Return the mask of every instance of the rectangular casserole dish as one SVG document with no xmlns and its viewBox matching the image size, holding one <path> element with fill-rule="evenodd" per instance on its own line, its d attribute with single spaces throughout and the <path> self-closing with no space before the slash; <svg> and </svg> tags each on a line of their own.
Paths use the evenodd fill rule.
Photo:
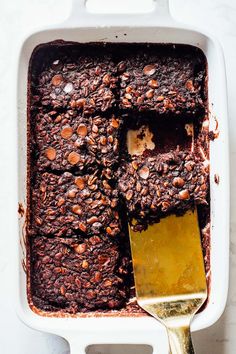
<svg viewBox="0 0 236 354">
<path fill-rule="evenodd" d="M 210 179 L 211 201 L 211 282 L 208 303 L 204 310 L 195 317 L 191 328 L 195 331 L 209 326 L 216 322 L 222 313 L 226 303 L 228 283 L 229 235 L 229 176 L 226 89 L 224 65 L 224 61 L 221 49 L 217 41 L 206 34 L 198 32 L 194 29 L 175 22 L 168 13 L 168 0 L 161 0 L 156 3 L 153 11 L 143 14 L 119 14 L 111 15 L 93 14 L 86 11 L 84 0 L 74 0 L 71 11 L 71 15 L 65 23 L 36 32 L 27 37 L 20 50 L 18 69 L 17 98 L 17 109 L 16 113 L 18 128 L 18 200 L 21 211 L 26 210 L 27 190 L 26 186 L 27 162 L 27 80 L 29 60 L 33 50 L 37 45 L 58 39 L 83 43 L 96 42 L 123 42 L 127 43 L 140 42 L 189 44 L 198 47 L 203 50 L 208 62 L 208 87 L 210 130 L 219 130 L 219 137 L 210 143 Z M 91 317 L 50 317 L 50 313 L 46 318 L 33 312 L 28 305 L 26 287 L 26 275 L 24 269 L 26 251 L 25 246 L 25 219 L 26 213 L 22 212 L 19 218 L 19 230 L 16 242 L 17 246 L 17 311 L 21 319 L 30 327 L 62 336 L 69 341 L 72 353 L 84 352 L 85 348 L 91 344 L 108 344 L 115 343 L 138 344 L 148 344 L 152 346 L 155 353 L 168 354 L 168 343 L 164 328 L 151 317 L 123 317 L 119 316 Z M 215 183 L 215 175 L 219 175 L 219 184 Z"/>
</svg>

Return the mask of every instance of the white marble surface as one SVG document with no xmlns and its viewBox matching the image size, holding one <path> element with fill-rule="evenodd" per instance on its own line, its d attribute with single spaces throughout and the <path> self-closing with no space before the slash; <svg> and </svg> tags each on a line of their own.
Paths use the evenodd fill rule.
<svg viewBox="0 0 236 354">
<path fill-rule="evenodd" d="M 0 220 L 1 228 L 0 245 L 0 354 L 69 354 L 69 349 L 67 344 L 63 339 L 43 333 L 37 332 L 28 328 L 20 322 L 15 313 L 14 304 L 14 280 L 12 276 L 14 272 L 13 266 L 14 262 L 10 250 L 14 248 L 13 226 L 9 215 L 13 215 L 12 206 L 14 202 L 13 187 L 16 182 L 16 177 L 13 173 L 14 153 L 12 148 L 15 138 L 13 108 L 15 104 L 12 88 L 14 88 L 16 79 L 13 75 L 13 69 L 16 59 L 16 46 L 29 31 L 49 23 L 62 21 L 67 15 L 69 11 L 69 0 L 0 0 L 0 102 L 1 106 L 0 115 Z M 236 180 L 234 176 L 236 172 L 235 160 L 236 156 L 236 107 L 235 102 L 236 64 L 236 2 L 232 0 L 172 0 L 171 7 L 174 14 L 180 21 L 193 23 L 214 33 L 220 40 L 224 49 L 227 71 L 231 158 L 231 241 L 230 264 L 230 286 L 227 306 L 223 316 L 215 325 L 208 329 L 194 334 L 194 341 L 197 353 L 206 354 L 234 354 L 236 350 L 236 223 L 234 219 L 236 215 Z M 129 353 L 124 348 L 114 351 L 109 347 L 109 353 Z M 135 349 L 132 353 L 138 353 Z"/>
</svg>

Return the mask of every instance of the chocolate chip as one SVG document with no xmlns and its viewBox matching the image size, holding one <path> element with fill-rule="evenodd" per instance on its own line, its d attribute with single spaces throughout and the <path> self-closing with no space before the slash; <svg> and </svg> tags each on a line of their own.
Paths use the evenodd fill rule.
<svg viewBox="0 0 236 354">
<path fill-rule="evenodd" d="M 183 186 L 185 183 L 184 179 L 180 177 L 175 177 L 173 180 L 172 184 L 176 187 L 179 188 L 183 187 Z"/>
<path fill-rule="evenodd" d="M 190 198 L 190 195 L 188 190 L 186 189 L 183 190 L 179 192 L 179 197 L 181 200 L 185 200 Z"/>
<path fill-rule="evenodd" d="M 81 137 L 85 137 L 88 133 L 88 129 L 87 129 L 86 125 L 82 124 L 80 124 L 77 129 L 77 134 L 81 136 Z"/>
<path fill-rule="evenodd" d="M 68 139 L 72 136 L 73 132 L 73 129 L 69 126 L 64 127 L 61 131 L 61 135 L 63 137 L 61 138 Z"/>
<path fill-rule="evenodd" d="M 151 65 L 146 65 L 143 70 L 143 72 L 145 75 L 149 76 L 153 75 L 156 71 L 155 65 L 149 64 Z"/>
<path fill-rule="evenodd" d="M 150 172 L 148 167 L 146 166 L 142 166 L 138 171 L 139 176 L 143 179 L 147 179 L 149 176 L 149 172 Z"/>
<path fill-rule="evenodd" d="M 154 89 L 158 87 L 158 81 L 153 79 L 149 81 L 148 84 L 150 87 Z"/>
<path fill-rule="evenodd" d="M 75 179 L 75 183 L 81 191 L 82 190 L 85 188 L 85 182 L 83 177 L 78 177 L 76 178 Z"/>
<path fill-rule="evenodd" d="M 69 154 L 67 160 L 68 158 L 68 161 L 71 165 L 75 165 L 79 162 L 81 157 L 80 156 L 79 154 L 73 151 L 74 152 L 72 152 Z"/>
<path fill-rule="evenodd" d="M 54 148 L 50 147 L 46 149 L 45 152 L 45 156 L 51 161 L 55 160 L 56 156 L 56 150 Z"/>
<path fill-rule="evenodd" d="M 52 80 L 52 84 L 55 86 L 60 86 L 63 81 L 63 79 L 62 75 L 58 74 L 54 76 L 53 76 Z"/>
<path fill-rule="evenodd" d="M 67 83 L 64 88 L 65 89 L 63 89 L 65 93 L 69 93 L 74 90 L 72 89 L 74 88 L 72 83 Z"/>
</svg>

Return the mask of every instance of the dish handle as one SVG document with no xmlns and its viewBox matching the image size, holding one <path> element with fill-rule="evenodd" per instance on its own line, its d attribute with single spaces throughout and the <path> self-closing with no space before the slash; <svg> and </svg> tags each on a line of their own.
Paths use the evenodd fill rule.
<svg viewBox="0 0 236 354">
<path fill-rule="evenodd" d="M 170 13 L 169 0 L 150 0 L 148 6 L 146 6 L 146 1 L 140 0 L 109 1 L 105 0 L 103 6 L 101 6 L 101 0 L 71 0 L 71 9 L 69 17 L 65 22 L 64 25 L 72 26 L 84 26 L 88 27 L 100 26 L 130 25 L 131 18 L 133 23 L 148 25 L 155 25 L 163 23 L 173 22 L 173 19 Z"/>
<path fill-rule="evenodd" d="M 99 345 L 99 354 L 101 350 L 101 346 L 109 345 L 109 352 L 112 353 L 111 348 L 112 345 L 116 346 L 117 345 L 135 345 L 133 346 L 140 345 L 150 347 L 152 348 L 152 354 L 170 354 L 169 344 L 166 332 L 164 335 L 157 332 L 157 336 L 152 336 L 148 338 L 140 338 L 138 334 L 130 337 L 123 338 L 119 336 L 115 338 L 111 335 L 109 335 L 105 338 L 101 338 L 100 334 L 93 332 L 93 334 L 80 336 L 79 333 L 70 334 L 69 336 L 63 336 L 69 344 L 70 350 L 70 354 L 86 354 L 86 350 L 90 345 L 95 346 Z M 147 349 L 148 350 L 144 350 L 144 354 L 151 351 Z M 117 352 L 116 348 L 113 352 Z M 130 347 L 129 350 L 130 353 Z"/>
<path fill-rule="evenodd" d="M 85 346 L 79 342 L 79 339 L 78 341 L 74 340 L 70 340 L 69 342 L 70 350 L 70 354 L 86 354 L 86 346 Z"/>
</svg>

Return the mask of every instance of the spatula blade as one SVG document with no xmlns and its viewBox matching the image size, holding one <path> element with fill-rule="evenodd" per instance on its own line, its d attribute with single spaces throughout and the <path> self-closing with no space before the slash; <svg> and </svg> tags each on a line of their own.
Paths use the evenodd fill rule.
<svg viewBox="0 0 236 354">
<path fill-rule="evenodd" d="M 136 294 L 138 302 L 148 300 L 149 302 L 153 300 L 158 302 L 176 299 L 182 299 L 192 297 L 200 297 L 205 299 L 207 290 L 204 266 L 198 222 L 197 211 L 190 211 L 181 216 L 172 215 L 162 219 L 160 222 L 149 226 L 146 230 L 139 232 L 134 232 L 130 227 L 130 236 L 132 256 L 134 271 Z"/>
</svg>

